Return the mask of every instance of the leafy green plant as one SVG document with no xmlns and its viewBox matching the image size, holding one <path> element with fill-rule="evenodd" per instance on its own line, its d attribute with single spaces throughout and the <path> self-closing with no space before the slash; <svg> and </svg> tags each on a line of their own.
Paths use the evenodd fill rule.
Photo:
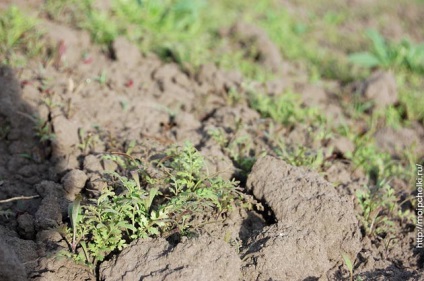
<svg viewBox="0 0 424 281">
<path fill-rule="evenodd" d="M 120 250 L 134 239 L 160 235 L 176 230 L 184 234 L 188 229 L 197 227 L 201 224 L 196 224 L 196 218 L 210 217 L 214 214 L 218 215 L 227 212 L 243 196 L 236 190 L 237 183 L 233 181 L 226 181 L 219 177 L 205 174 L 203 157 L 192 145 L 187 143 L 184 147 L 171 147 L 165 151 L 165 155 L 154 163 L 146 163 L 128 156 L 127 158 L 134 161 L 130 167 L 138 169 L 130 171 L 122 171 L 130 174 L 130 178 L 114 173 L 105 174 L 109 186 L 102 191 L 98 198 L 89 200 L 83 204 L 78 201 L 74 202 L 70 208 L 71 228 L 67 228 L 64 233 L 72 252 L 71 256 L 76 260 L 91 264 L 101 261 L 110 253 L 116 250 Z M 156 176 L 152 177 L 146 168 L 152 164 L 157 170 Z"/>
<path fill-rule="evenodd" d="M 368 68 L 379 67 L 387 69 L 392 68 L 397 68 L 399 69 L 404 68 L 416 73 L 424 73 L 424 44 L 420 44 L 416 45 L 405 39 L 399 43 L 393 43 L 387 42 L 376 30 L 368 30 L 366 33 L 367 37 L 371 40 L 372 48 L 370 52 L 366 52 L 356 53 L 349 56 L 351 62 Z"/>
<path fill-rule="evenodd" d="M 91 264 L 96 264 L 97 261 L 102 261 L 105 256 L 116 249 L 120 250 L 126 245 L 128 240 L 146 236 L 158 233 L 157 227 L 164 224 L 158 220 L 166 219 L 166 213 L 162 210 L 150 210 L 151 202 L 157 193 L 157 189 L 152 189 L 148 191 L 141 189 L 135 180 L 130 180 L 117 174 L 111 174 L 112 178 L 119 181 L 115 183 L 124 190 L 119 195 L 110 187 L 103 191 L 99 198 L 92 200 L 89 204 L 81 206 L 83 211 L 79 223 L 74 217 L 74 207 L 72 214 L 72 222 L 76 222 L 72 230 L 74 238 L 78 232 L 78 239 L 72 238 L 72 249 L 75 254 L 75 259 Z M 75 251 L 78 241 L 82 249 L 79 253 Z"/>
</svg>

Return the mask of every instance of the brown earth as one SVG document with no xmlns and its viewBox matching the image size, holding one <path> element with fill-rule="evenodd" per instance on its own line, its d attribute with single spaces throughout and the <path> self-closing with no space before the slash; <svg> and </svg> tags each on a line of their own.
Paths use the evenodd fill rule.
<svg viewBox="0 0 424 281">
<path fill-rule="evenodd" d="M 423 280 L 422 265 L 423 252 L 414 251 L 414 228 L 403 230 L 395 243 L 389 249 L 363 235 L 356 217 L 353 194 L 365 181 L 364 175 L 354 169 L 352 164 L 336 157 L 329 165 L 324 176 L 307 169 L 293 167 L 273 156 L 259 158 L 248 177 L 242 175 L 231 156 L 207 134 L 211 129 L 222 129 L 226 137 L 249 136 L 253 141 L 250 156 L 259 156 L 264 150 L 272 155 L 273 140 L 264 134 L 270 124 L 243 101 L 235 106 L 228 105 L 229 93 L 233 88 L 246 96 L 242 75 L 221 70 L 212 65 L 204 65 L 194 73 L 183 71 L 175 64 L 162 62 L 154 56 L 141 56 L 136 47 L 120 37 L 112 45 L 112 53 L 105 52 L 90 43 L 88 34 L 46 21 L 45 26 L 53 47 L 62 39 L 67 51 L 57 61 L 41 68 L 36 60 L 23 69 L 0 68 L 0 125 L 10 128 L 0 139 L 0 199 L 22 196 L 38 196 L 29 200 L 21 200 L 0 205 L 10 212 L 0 217 L 0 280 L 340 280 L 349 278 L 341 254 L 357 259 L 355 270 L 365 280 Z M 159 150 L 171 144 L 189 140 L 208 158 L 209 172 L 221 171 L 227 179 L 235 176 L 242 180 L 242 187 L 265 205 L 265 212 L 236 210 L 222 222 L 207 226 L 199 232 L 197 237 L 174 242 L 160 238 L 135 241 L 120 253 L 100 264 L 97 275 L 68 259 L 57 257 L 58 251 L 68 247 L 57 230 L 67 219 L 67 206 L 80 191 L 96 193 L 103 187 L 98 180 L 102 171 L 117 169 L 114 164 L 100 159 L 101 153 L 125 150 L 132 139 L 148 150 Z M 280 68 L 283 60 L 262 30 L 239 23 L 230 30 L 238 35 L 240 45 L 267 42 L 258 51 L 260 61 L 271 70 L 285 72 Z M 383 129 L 375 135 L 382 148 L 394 155 L 414 140 L 422 139 L 423 127 L 417 123 L 415 129 Z M 341 155 L 351 152 L 355 145 L 348 140 L 335 135 L 327 144 L 313 144 L 310 136 L 313 132 L 300 124 L 291 130 L 276 128 L 277 133 L 286 137 L 288 143 L 332 147 Z M 347 118 L 339 104 L 329 92 L 319 86 L 297 83 L 297 87 L 305 101 L 341 118 Z M 381 99 L 377 95 L 387 95 L 387 105 L 397 102 L 390 74 L 383 74 L 383 80 L 374 75 L 366 81 L 365 97 L 369 99 Z M 34 116 L 39 116 L 56 138 L 40 143 L 34 135 Z M 278 93 L 282 88 L 265 84 L 256 86 L 271 95 Z M 108 77 L 104 84 L 98 77 L 103 73 Z"/>
</svg>

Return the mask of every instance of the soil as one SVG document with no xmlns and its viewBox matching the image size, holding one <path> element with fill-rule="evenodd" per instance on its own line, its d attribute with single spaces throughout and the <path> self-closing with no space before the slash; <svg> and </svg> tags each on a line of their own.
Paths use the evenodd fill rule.
<svg viewBox="0 0 424 281">
<path fill-rule="evenodd" d="M 335 136 L 326 144 L 313 143 L 311 129 L 299 124 L 289 130 L 275 128 L 288 142 L 324 148 L 334 147 L 336 152 L 324 174 L 292 166 L 274 156 L 272 140 L 262 132 L 270 125 L 243 101 L 233 106 L 228 104 L 230 92 L 235 89 L 245 97 L 242 74 L 220 70 L 215 65 L 204 65 L 194 72 L 182 69 L 176 64 L 163 62 L 153 55 L 142 56 L 136 47 L 123 38 L 118 38 L 107 51 L 95 46 L 85 32 L 45 20 L 44 26 L 52 47 L 62 42 L 67 50 L 54 62 L 41 69 L 37 60 L 32 61 L 24 68 L 12 69 L 6 66 L 0 67 L 0 126 L 10 128 L 4 136 L 0 135 L 0 200 L 20 196 L 35 196 L 31 199 L 1 204 L 1 210 L 9 212 L 0 217 L 0 280 L 332 280 L 348 280 L 349 276 L 341 255 L 346 254 L 355 260 L 355 273 L 365 280 L 424 280 L 422 269 L 424 253 L 415 249 L 414 228 L 397 225 L 399 236 L 389 248 L 364 235 L 356 218 L 359 211 L 354 204 L 354 194 L 366 181 L 365 176 L 342 157 L 354 150 L 355 145 L 346 138 Z M 104 261 L 94 273 L 86 268 L 56 254 L 68 246 L 58 231 L 59 226 L 68 222 L 67 211 L 68 205 L 78 193 L 97 194 L 104 184 L 98 180 L 102 171 L 116 171 L 116 164 L 99 159 L 102 153 L 124 151 L 133 139 L 145 150 L 160 150 L 171 144 L 191 141 L 207 159 L 210 173 L 221 172 L 224 177 L 240 179 L 243 190 L 262 202 L 265 210 L 236 210 L 223 221 L 205 226 L 195 237 L 177 239 L 151 238 L 132 242 L 127 248 Z M 269 70 L 286 75 L 283 82 L 275 81 L 255 86 L 270 95 L 276 94 L 289 83 L 299 90 L 306 106 L 314 105 L 334 118 L 350 119 L 339 102 L 327 88 L 302 82 L 282 68 L 284 60 L 262 29 L 241 23 L 228 29 L 226 36 L 236 36 L 239 47 L 257 43 L 258 58 Z M 208 133 L 211 129 L 222 129 L 226 137 L 249 136 L 254 142 L 249 154 L 259 157 L 247 178 L 231 157 Z M 412 128 L 391 129 L 382 127 L 375 137 L 381 148 L 396 157 L 401 149 L 423 140 L 423 124 L 413 124 Z M 376 73 L 363 82 L 365 99 L 379 100 L 379 107 L 397 103 L 396 86 L 390 73 Z M 34 116 L 38 116 L 56 137 L 42 142 L 34 135 Z M 400 182 L 396 187 L 398 192 L 411 193 L 411 188 Z M 417 148 L 417 153 L 424 154 L 423 144 Z M 260 157 L 264 151 L 272 156 Z M 100 79 L 103 74 L 107 77 L 105 83 Z"/>
</svg>

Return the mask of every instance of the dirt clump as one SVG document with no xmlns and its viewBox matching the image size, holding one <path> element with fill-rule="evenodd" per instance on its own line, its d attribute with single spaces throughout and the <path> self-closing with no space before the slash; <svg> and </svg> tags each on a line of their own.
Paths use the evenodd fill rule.
<svg viewBox="0 0 424 281">
<path fill-rule="evenodd" d="M 70 281 L 79 280 L 88 281 L 92 281 L 96 280 L 95 276 L 85 266 L 76 264 L 73 260 L 67 259 L 64 257 L 60 258 L 56 257 L 44 257 L 39 260 L 37 265 L 30 275 L 28 280 L 39 281 L 53 281 L 57 280 Z"/>
<path fill-rule="evenodd" d="M 12 246 L 8 243 L 0 236 L 0 280 L 7 281 L 23 281 L 27 280 L 24 266 L 17 256 Z"/>
<path fill-rule="evenodd" d="M 240 45 L 241 48 L 252 48 L 251 52 L 256 52 L 256 54 L 250 54 L 256 56 L 257 61 L 270 71 L 277 73 L 282 73 L 284 69 L 284 62 L 280 52 L 277 46 L 271 41 L 266 32 L 259 27 L 248 23 L 242 22 L 238 22 L 229 30 L 229 34 L 231 34 Z"/>
<path fill-rule="evenodd" d="M 398 95 L 396 82 L 395 78 L 393 74 L 389 72 L 374 72 L 364 83 L 364 87 L 363 94 L 366 99 L 374 102 L 375 108 L 383 108 L 388 106 L 393 105 L 398 101 Z"/>
<path fill-rule="evenodd" d="M 121 253 L 110 261 L 103 263 L 100 269 L 100 280 L 108 281 L 127 280 L 144 280 L 148 281 L 161 280 L 203 280 L 207 281 L 220 280 L 239 280 L 241 275 L 240 268 L 241 262 L 236 252 L 224 241 L 212 239 L 206 236 L 202 236 L 198 238 L 187 240 L 178 244 L 175 248 L 164 239 L 154 239 L 138 240 L 134 242 Z"/>
<path fill-rule="evenodd" d="M 424 146 L 420 140 L 419 131 L 424 131 L 421 127 L 417 126 L 416 128 L 403 128 L 395 129 L 390 127 L 386 127 L 381 129 L 376 132 L 375 137 L 376 142 L 380 150 L 388 153 L 394 157 L 400 157 L 405 150 L 405 149 L 413 147 L 415 152 L 419 156 L 424 155 Z"/>
<path fill-rule="evenodd" d="M 255 276 L 264 280 L 272 279 L 281 280 L 302 280 L 309 277 L 320 278 L 326 275 L 329 270 L 341 261 L 341 255 L 345 253 L 354 258 L 361 248 L 360 239 L 360 233 L 353 209 L 353 202 L 348 199 L 339 196 L 333 186 L 315 173 L 302 168 L 293 167 L 278 159 L 270 156 L 266 156 L 258 160 L 253 167 L 247 182 L 247 187 L 258 200 L 264 201 L 271 210 L 279 224 L 267 228 L 251 242 L 250 247 L 251 263 L 247 264 L 247 273 L 254 268 Z"/>
<path fill-rule="evenodd" d="M 137 47 L 129 42 L 123 37 L 119 37 L 114 40 L 112 47 L 113 56 L 112 57 L 117 60 L 121 64 L 126 67 L 132 68 L 136 66 L 137 64 L 141 59 L 141 55 Z"/>
<path fill-rule="evenodd" d="M 84 187 L 88 178 L 86 174 L 83 171 L 75 169 L 77 170 L 72 170 L 67 173 L 62 180 L 63 186 L 66 191 L 68 199 L 72 201 L 74 200 L 76 195 L 79 194 Z"/>
</svg>

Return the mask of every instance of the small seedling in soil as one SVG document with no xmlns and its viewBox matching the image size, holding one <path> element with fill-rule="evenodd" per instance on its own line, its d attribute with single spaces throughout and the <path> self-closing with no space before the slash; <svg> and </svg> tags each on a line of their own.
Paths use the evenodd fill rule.
<svg viewBox="0 0 424 281">
<path fill-rule="evenodd" d="M 402 203 L 399 203 L 394 191 L 387 181 L 381 181 L 373 187 L 366 189 L 357 191 L 356 195 L 360 208 L 361 206 L 362 213 L 359 218 L 364 228 L 366 235 L 377 237 L 386 237 L 391 240 L 397 231 L 393 228 L 396 220 L 398 220 L 413 223 L 413 217 L 408 210 L 404 212 L 401 208 Z"/>
<path fill-rule="evenodd" d="M 52 125 L 49 120 L 45 120 L 39 117 L 30 115 L 22 112 L 18 112 L 18 113 L 34 122 L 34 127 L 35 135 L 39 140 L 42 144 L 49 141 L 53 141 L 56 137 L 53 131 Z"/>
<path fill-rule="evenodd" d="M 351 260 L 347 254 L 342 254 L 343 258 L 343 259 L 348 270 L 350 275 L 350 281 L 353 281 L 353 264 Z"/>
<path fill-rule="evenodd" d="M 98 81 L 101 85 L 105 85 L 107 81 L 107 74 L 105 70 L 103 70 L 99 76 L 94 79 L 94 80 Z"/>
<path fill-rule="evenodd" d="M 39 139 L 41 143 L 42 143 L 54 140 L 56 138 L 55 133 L 54 135 L 50 122 L 47 120 L 45 120 L 38 118 L 34 121 L 36 121 L 35 129 L 36 133 L 35 132 L 36 135 Z"/>
<path fill-rule="evenodd" d="M 70 204 L 68 213 L 71 220 L 72 234 L 73 232 L 72 239 L 71 248 L 73 253 L 75 253 L 76 249 L 76 247 L 79 241 L 77 241 L 77 225 L 79 222 L 81 218 L 81 213 L 80 215 L 81 208 L 81 204 L 82 196 L 78 194 L 72 204 Z"/>
<path fill-rule="evenodd" d="M 368 30 L 366 34 L 372 42 L 372 48 L 371 52 L 365 52 L 353 54 L 349 57 L 350 61 L 359 65 L 370 68 L 376 67 L 387 68 L 385 69 L 394 68 L 401 69 L 403 68 L 416 73 L 424 74 L 424 44 L 416 45 L 405 39 L 399 43 L 388 43 L 376 30 Z"/>
<path fill-rule="evenodd" d="M 99 141 L 98 135 L 92 132 L 88 132 L 86 133 L 84 129 L 79 129 L 78 133 L 79 135 L 80 143 L 78 146 L 79 150 L 80 148 L 83 154 L 89 153 L 87 152 L 90 150 L 94 150 L 96 145 Z"/>
</svg>

